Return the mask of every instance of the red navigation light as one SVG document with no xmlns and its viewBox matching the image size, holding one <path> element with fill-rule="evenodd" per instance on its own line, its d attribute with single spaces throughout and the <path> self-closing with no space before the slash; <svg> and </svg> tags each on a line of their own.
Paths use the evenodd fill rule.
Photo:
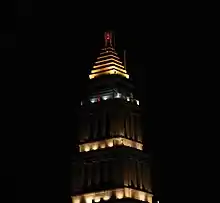
<svg viewBox="0 0 220 203">
<path fill-rule="evenodd" d="M 100 94 L 97 99 L 98 101 L 99 103 L 101 99 L 100 98 Z"/>
<path fill-rule="evenodd" d="M 108 45 L 112 46 L 112 33 L 110 32 L 105 32 L 104 35 L 105 42 L 105 46 L 110 46 Z"/>
<path fill-rule="evenodd" d="M 110 37 L 109 33 L 107 33 L 106 38 L 108 41 L 110 38 Z"/>
</svg>

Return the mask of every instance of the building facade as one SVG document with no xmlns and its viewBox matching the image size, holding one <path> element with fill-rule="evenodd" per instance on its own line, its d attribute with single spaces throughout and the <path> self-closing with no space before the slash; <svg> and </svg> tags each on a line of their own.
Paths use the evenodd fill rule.
<svg viewBox="0 0 220 203">
<path fill-rule="evenodd" d="M 134 87 L 131 82 L 124 63 L 120 59 L 114 47 L 114 37 L 112 32 L 105 32 L 104 36 L 105 44 L 91 71 L 88 97 L 82 100 L 79 118 L 80 123 L 78 136 L 79 146 L 79 152 L 78 156 L 74 158 L 73 164 L 72 199 L 72 203 L 112 202 L 152 202 L 152 198 L 150 168 L 149 156 L 143 152 L 143 137 L 141 129 L 140 109 L 139 102 L 133 95 Z"/>
</svg>

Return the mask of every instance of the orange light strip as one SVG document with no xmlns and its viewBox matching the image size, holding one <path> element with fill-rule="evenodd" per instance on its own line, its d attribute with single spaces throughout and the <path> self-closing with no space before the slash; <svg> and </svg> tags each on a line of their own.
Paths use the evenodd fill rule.
<svg viewBox="0 0 220 203">
<path fill-rule="evenodd" d="M 112 53 L 116 55 L 117 55 L 117 53 L 113 51 L 109 50 L 108 50 L 104 52 L 99 53 L 101 54 L 99 55 L 104 54 Z"/>
<path fill-rule="evenodd" d="M 114 57 L 118 59 L 121 59 L 119 57 L 111 54 L 110 55 L 102 56 L 96 58 L 99 59 L 109 57 Z"/>
<path fill-rule="evenodd" d="M 82 152 L 89 152 L 87 151 L 102 149 L 111 147 L 116 146 L 129 146 L 127 147 L 135 148 L 139 150 L 143 150 L 143 144 L 124 138 L 120 137 L 118 138 L 112 138 L 104 140 L 88 143 L 80 144 L 79 147 L 79 151 Z"/>
<path fill-rule="evenodd" d="M 122 64 L 122 62 L 113 58 L 109 58 L 109 59 L 98 61 L 94 63 L 98 64 L 96 63 L 101 63 L 106 61 L 110 61 L 111 60 L 116 62 Z"/>
<path fill-rule="evenodd" d="M 129 75 L 128 74 L 122 73 L 117 70 L 111 69 L 111 70 L 98 73 L 94 74 L 90 74 L 89 77 L 91 79 L 96 78 L 94 77 L 100 76 L 106 74 L 117 74 L 122 76 L 128 79 L 129 79 Z"/>
<path fill-rule="evenodd" d="M 119 66 L 124 69 L 125 69 L 123 65 L 118 64 L 114 62 L 109 62 L 111 63 L 106 63 L 101 65 L 93 66 L 93 68 L 95 68 L 96 70 L 96 68 L 108 65 L 115 65 Z"/>
<path fill-rule="evenodd" d="M 112 197 L 116 197 L 116 199 L 122 199 L 126 198 L 135 199 L 140 201 L 152 203 L 152 194 L 142 191 L 130 188 L 125 187 L 123 188 L 119 188 L 111 190 L 108 190 L 90 193 L 87 193 L 80 195 L 70 197 L 72 198 L 72 203 L 80 203 L 84 202 L 86 203 L 99 202 L 102 200 L 106 201 L 112 198 Z"/>
<path fill-rule="evenodd" d="M 110 49 L 114 51 L 116 50 L 112 47 L 108 47 L 100 49 L 106 51 L 104 50 L 108 50 Z"/>
<path fill-rule="evenodd" d="M 118 68 L 119 67 L 114 66 L 110 66 L 110 67 L 103 68 L 90 71 L 92 72 L 90 73 L 95 73 L 103 71 L 107 70 L 105 71 L 112 69 L 116 69 L 125 73 L 127 73 L 126 70 Z"/>
</svg>

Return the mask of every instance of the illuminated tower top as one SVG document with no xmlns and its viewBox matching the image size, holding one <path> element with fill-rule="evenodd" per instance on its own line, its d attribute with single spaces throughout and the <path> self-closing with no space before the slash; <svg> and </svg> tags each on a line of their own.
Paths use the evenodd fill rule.
<svg viewBox="0 0 220 203">
<path fill-rule="evenodd" d="M 100 56 L 97 59 L 91 71 L 91 73 L 89 76 L 90 79 L 92 79 L 102 75 L 110 75 L 115 74 L 120 75 L 128 79 L 129 77 L 125 68 L 117 54 L 114 47 L 114 37 L 112 32 L 105 32 L 104 37 L 105 42 L 105 46 L 102 50 L 101 48 Z"/>
</svg>

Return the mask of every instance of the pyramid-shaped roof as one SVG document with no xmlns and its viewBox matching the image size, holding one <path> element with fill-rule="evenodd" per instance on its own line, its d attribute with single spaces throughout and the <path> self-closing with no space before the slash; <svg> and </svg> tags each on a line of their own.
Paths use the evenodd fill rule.
<svg viewBox="0 0 220 203">
<path fill-rule="evenodd" d="M 91 73 L 89 76 L 90 79 L 92 79 L 102 75 L 115 74 L 121 75 L 122 76 L 126 78 L 129 78 L 129 75 L 128 75 L 126 70 L 116 52 L 112 44 L 112 33 L 110 32 L 105 32 L 105 48 L 101 49 L 100 55 L 97 59 L 91 71 Z"/>
</svg>

